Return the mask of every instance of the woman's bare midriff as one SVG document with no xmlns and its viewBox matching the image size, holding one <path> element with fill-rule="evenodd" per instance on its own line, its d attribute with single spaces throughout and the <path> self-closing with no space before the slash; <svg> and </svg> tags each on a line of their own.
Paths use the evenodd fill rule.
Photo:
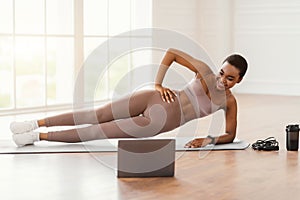
<svg viewBox="0 0 300 200">
<path fill-rule="evenodd" d="M 190 101 L 188 97 L 184 91 L 180 91 L 179 94 L 180 103 L 182 108 L 182 111 L 184 116 L 185 122 L 187 122 L 191 120 L 196 118 L 197 116 L 193 106 Z"/>
</svg>

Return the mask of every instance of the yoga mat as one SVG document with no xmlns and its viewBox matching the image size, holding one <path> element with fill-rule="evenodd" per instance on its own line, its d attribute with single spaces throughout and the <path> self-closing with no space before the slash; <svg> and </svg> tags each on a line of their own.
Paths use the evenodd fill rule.
<svg viewBox="0 0 300 200">
<path fill-rule="evenodd" d="M 100 152 L 113 152 L 117 151 L 117 145 L 119 139 L 107 139 L 103 140 L 99 140 L 80 143 L 71 143 L 51 142 L 43 141 L 37 142 L 33 145 L 29 145 L 22 147 L 18 147 L 11 141 L 3 141 L 5 140 L 0 141 L 0 154 L 24 154 L 47 153 L 77 153 Z M 198 148 L 184 148 L 184 145 L 188 142 L 194 138 L 187 137 L 176 137 L 176 151 L 196 151 L 219 150 L 242 150 L 248 148 L 250 144 L 244 141 L 239 140 L 235 140 L 233 143 L 216 145 L 208 145 L 204 147 Z M 147 139 L 165 139 L 162 137 L 153 137 L 151 138 L 144 138 Z M 128 138 L 125 139 L 128 140 Z"/>
</svg>

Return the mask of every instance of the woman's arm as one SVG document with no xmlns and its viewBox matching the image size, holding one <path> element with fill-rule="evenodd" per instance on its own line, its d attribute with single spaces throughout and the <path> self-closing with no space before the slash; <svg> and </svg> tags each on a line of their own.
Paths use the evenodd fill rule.
<svg viewBox="0 0 300 200">
<path fill-rule="evenodd" d="M 156 84 L 162 84 L 162 82 L 166 72 L 171 65 L 174 61 L 179 64 L 187 68 L 195 73 L 200 78 L 208 74 L 210 74 L 214 72 L 203 62 L 194 58 L 186 53 L 179 50 L 177 49 L 171 48 L 169 49 L 168 49 L 164 57 L 161 62 L 159 71 L 158 72 L 156 79 Z"/>
<path fill-rule="evenodd" d="M 236 99 L 231 94 L 230 98 L 227 99 L 227 107 L 225 113 L 226 122 L 226 126 L 225 130 L 226 132 L 225 134 L 215 138 L 216 142 L 216 144 L 232 143 L 236 135 L 237 119 L 237 106 Z"/>
<path fill-rule="evenodd" d="M 197 78 L 201 78 L 206 75 L 212 73 L 212 70 L 203 62 L 194 58 L 191 56 L 181 51 L 176 49 L 171 48 L 167 50 L 167 51 L 161 62 L 155 81 L 155 89 L 159 91 L 161 94 L 163 100 L 166 101 L 174 101 L 173 96 L 175 96 L 175 93 L 169 89 L 168 88 L 164 88 L 162 85 L 163 80 L 168 69 L 171 65 L 174 61 L 175 62 L 187 68 L 192 71 L 196 74 Z"/>
<path fill-rule="evenodd" d="M 215 142 L 213 143 L 218 144 L 232 143 L 236 135 L 237 119 L 237 104 L 235 99 L 234 96 L 230 96 L 227 101 L 226 110 L 225 114 L 226 122 L 225 134 L 222 135 L 218 137 L 214 137 Z M 185 147 L 192 148 L 203 147 L 207 145 L 212 143 L 212 139 L 208 138 L 197 138 L 185 144 Z"/>
</svg>

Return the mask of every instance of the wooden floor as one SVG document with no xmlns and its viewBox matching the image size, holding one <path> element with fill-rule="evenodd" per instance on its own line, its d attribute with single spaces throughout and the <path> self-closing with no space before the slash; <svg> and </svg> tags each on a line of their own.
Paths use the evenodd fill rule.
<svg viewBox="0 0 300 200">
<path fill-rule="evenodd" d="M 257 200 L 264 199 L 297 199 L 300 195 L 300 161 L 298 152 L 288 152 L 285 148 L 285 126 L 290 123 L 300 123 L 300 97 L 292 97 L 257 95 L 238 95 L 239 109 L 239 116 L 238 137 L 251 143 L 269 136 L 274 136 L 280 143 L 280 150 L 276 152 L 258 152 L 250 149 L 239 151 L 184 152 L 177 153 L 175 178 L 146 178 L 118 179 L 114 170 L 106 164 L 115 162 L 116 153 L 78 154 L 42 154 L 20 155 L 0 155 L 0 199 L 56 199 L 81 199 L 193 199 L 225 199 L 236 200 L 253 199 Z"/>
</svg>

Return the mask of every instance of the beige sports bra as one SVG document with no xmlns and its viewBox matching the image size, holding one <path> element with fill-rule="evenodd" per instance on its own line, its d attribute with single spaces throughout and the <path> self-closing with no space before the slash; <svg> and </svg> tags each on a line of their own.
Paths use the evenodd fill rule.
<svg viewBox="0 0 300 200">
<path fill-rule="evenodd" d="M 221 108 L 221 106 L 214 104 L 211 100 L 207 95 L 205 91 L 201 82 L 201 79 L 195 78 L 183 89 L 189 100 L 193 106 L 197 118 L 205 117 L 206 116 L 211 114 L 215 112 Z"/>
</svg>

